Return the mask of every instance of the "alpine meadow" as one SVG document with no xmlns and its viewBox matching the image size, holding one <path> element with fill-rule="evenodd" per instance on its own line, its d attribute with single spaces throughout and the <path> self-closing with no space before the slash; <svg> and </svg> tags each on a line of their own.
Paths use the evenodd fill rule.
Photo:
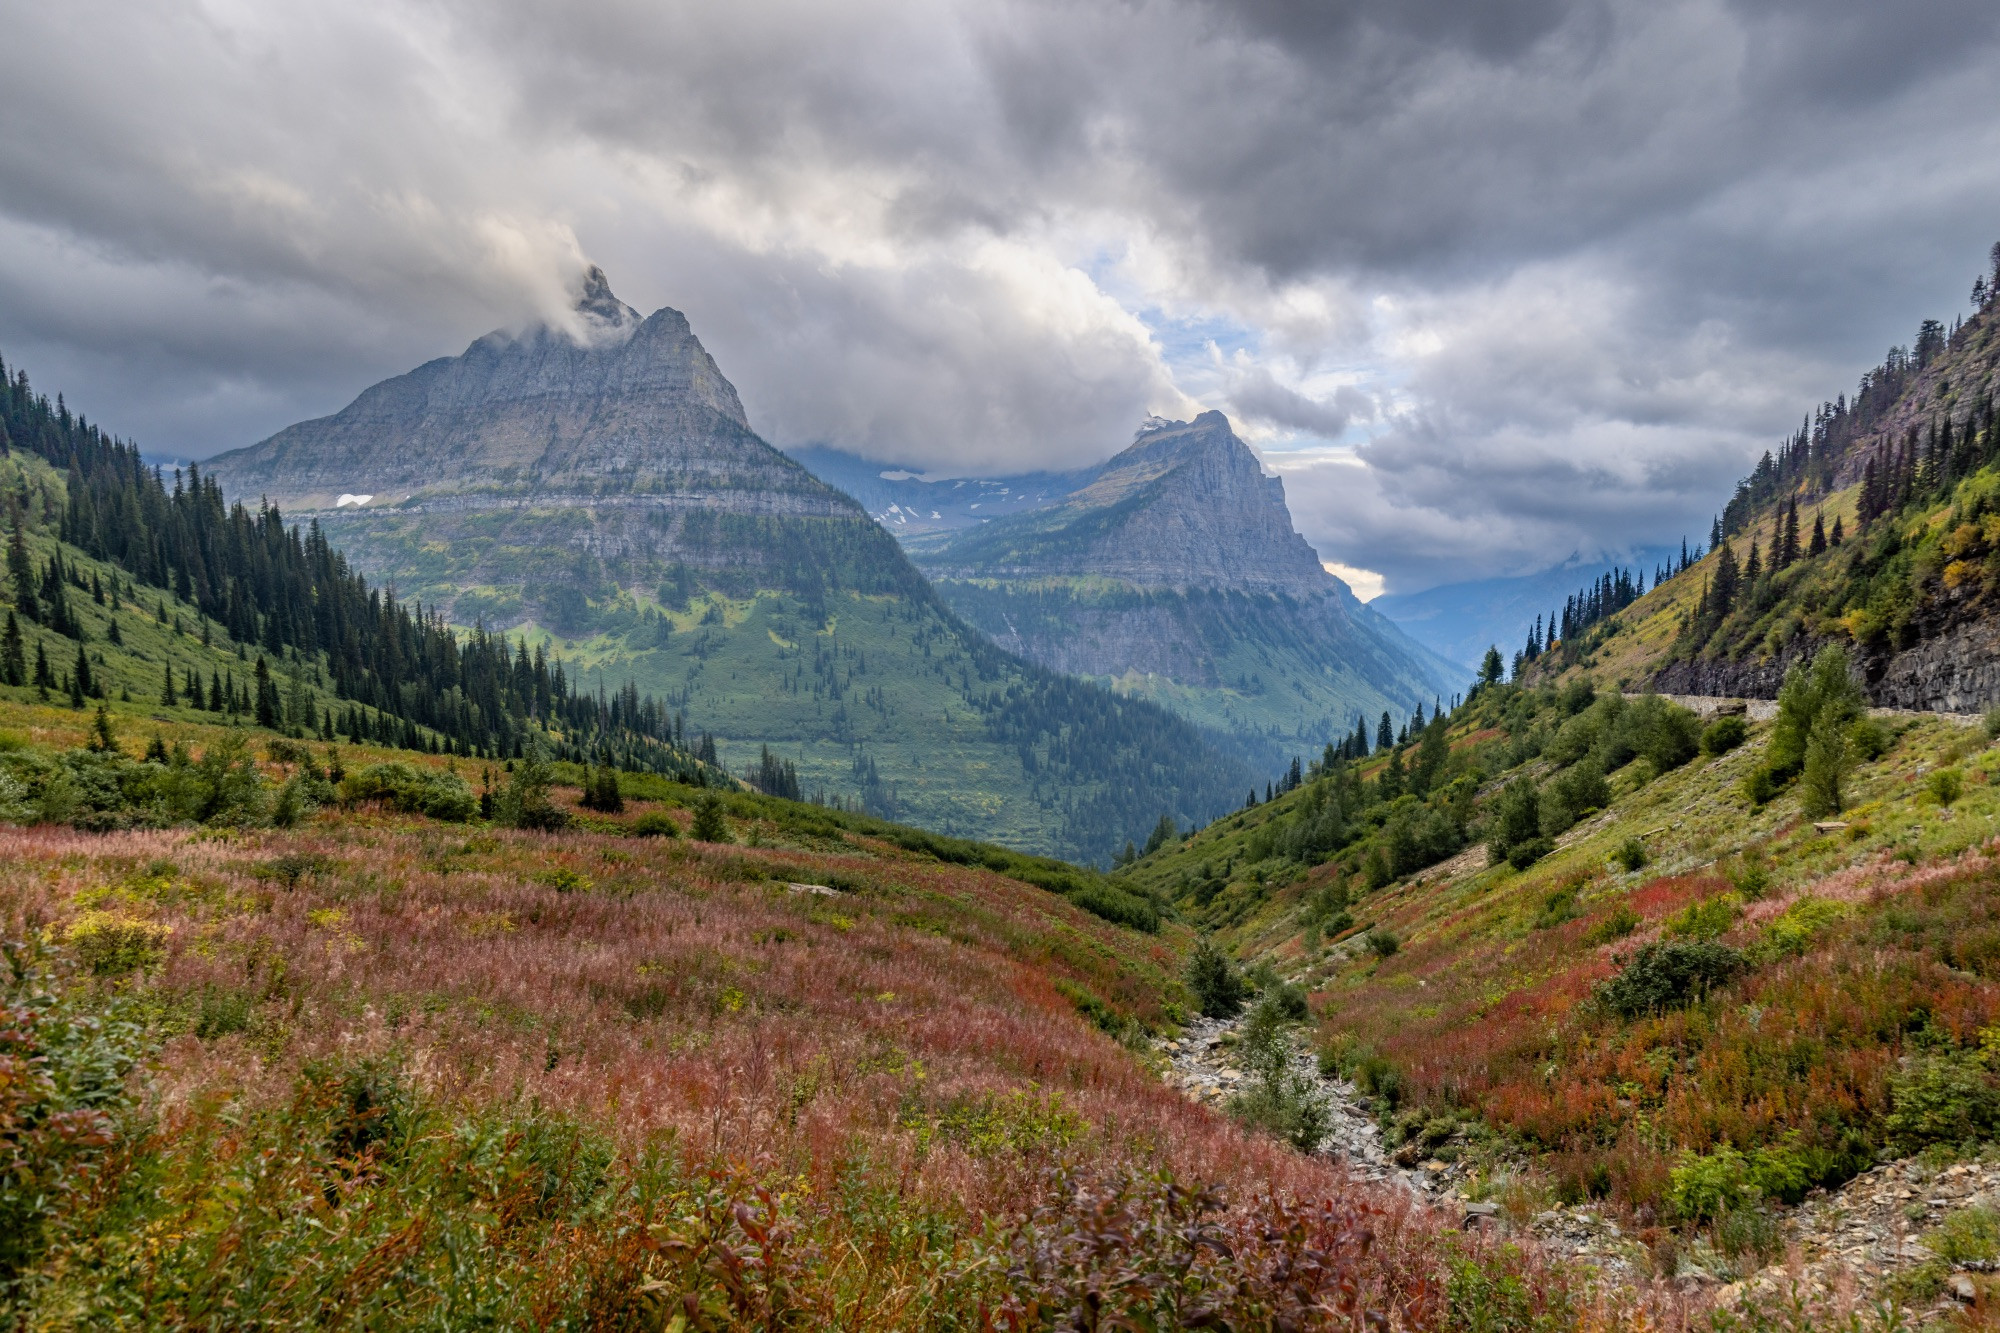
<svg viewBox="0 0 2000 1333">
<path fill-rule="evenodd" d="M 1928 1333 L 2000 1328 L 2000 162 L 2000 10 L 1963 1 L 1536 0 L 1300 6 L 1232 0 L 438 5 L 0 2 L 0 544 L 0 1329 L 846 1331 L 870 1333 Z"/>
</svg>

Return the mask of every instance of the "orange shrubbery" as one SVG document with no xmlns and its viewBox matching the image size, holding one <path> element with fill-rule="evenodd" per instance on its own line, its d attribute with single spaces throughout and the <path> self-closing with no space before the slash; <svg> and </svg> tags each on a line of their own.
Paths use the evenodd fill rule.
<svg viewBox="0 0 2000 1333">
<path fill-rule="evenodd" d="M 1667 1218 L 1667 1173 L 1682 1156 L 1728 1145 L 1743 1153 L 1787 1154 L 1787 1180 L 1834 1184 L 1872 1163 L 1878 1150 L 1922 1145 L 1897 1139 L 1890 1119 L 1900 1071 L 1910 1056 L 1937 1051 L 1976 1065 L 1982 1034 L 2000 1021 L 2000 870 L 1976 856 L 1962 864 L 1903 873 L 1899 862 L 1844 873 L 1782 901 L 1754 903 L 1721 937 L 1749 958 L 1751 967 L 1688 1006 L 1626 1020 L 1591 1000 L 1597 989 L 1667 924 L 1730 890 L 1719 877 L 1661 879 L 1590 905 L 1587 914 L 1522 938 L 1452 939 L 1452 921 L 1381 966 L 1364 986 L 1336 997 L 1322 1017 L 1398 1067 L 1404 1096 L 1426 1106 L 1470 1108 L 1538 1153 L 1565 1196 L 1611 1195 L 1648 1217 Z M 1621 910 L 1639 918 L 1636 930 L 1592 948 L 1593 929 Z"/>
</svg>

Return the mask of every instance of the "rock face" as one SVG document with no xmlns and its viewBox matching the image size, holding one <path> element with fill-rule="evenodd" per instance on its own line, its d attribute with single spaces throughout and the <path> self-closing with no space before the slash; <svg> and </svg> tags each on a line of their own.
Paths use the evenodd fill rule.
<svg viewBox="0 0 2000 1333">
<path fill-rule="evenodd" d="M 368 510 L 440 511 L 624 500 L 647 508 L 857 516 L 858 507 L 755 436 L 736 393 L 678 311 L 666 307 L 645 318 L 613 296 L 601 270 L 591 268 L 569 328 L 540 324 L 522 333 L 493 332 L 473 342 L 461 356 L 438 359 L 374 386 L 335 415 L 293 425 L 261 443 L 214 458 L 209 469 L 234 496 L 266 496 L 287 510 L 354 512 L 338 503 L 341 495 L 368 495 Z"/>
<path fill-rule="evenodd" d="M 1058 670 L 1111 679 L 1118 688 L 1150 697 L 1248 745 L 1262 763 L 1350 732 L 1357 716 L 1401 715 L 1451 694 L 1459 672 L 1361 604 L 1294 529 L 1280 479 L 1269 477 L 1220 412 L 1206 412 L 1191 422 L 1148 421 L 1129 447 L 1055 505 L 1002 519 L 914 549 L 917 560 L 956 610 L 1008 649 Z"/>
<path fill-rule="evenodd" d="M 1307 598 L 1347 594 L 1346 586 L 1326 572 L 1310 545 L 1293 528 L 1280 478 L 1266 477 L 1255 455 L 1235 436 L 1224 414 L 1211 410 L 1188 422 L 1149 420 L 1129 447 L 1105 464 L 1093 481 L 1052 508 L 979 528 L 924 559 L 935 574 L 956 578 L 1087 577 L 1114 579 L 1140 589 L 1243 591 Z"/>
<path fill-rule="evenodd" d="M 1870 702 L 1877 707 L 1946 713 L 1980 713 L 2000 706 L 2000 619 L 1982 618 L 1959 621 L 1904 650 L 1858 655 L 1857 673 Z M 1823 645 L 1819 640 L 1796 639 L 1775 657 L 1737 661 L 1700 659 L 1673 663 L 1653 675 L 1652 686 L 1666 692 L 1774 700 L 1788 669 L 1808 659 Z"/>
</svg>

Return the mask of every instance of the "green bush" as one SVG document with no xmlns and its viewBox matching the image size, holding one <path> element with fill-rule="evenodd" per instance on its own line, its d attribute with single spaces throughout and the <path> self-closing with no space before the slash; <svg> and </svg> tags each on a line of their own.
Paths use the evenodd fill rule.
<svg viewBox="0 0 2000 1333">
<path fill-rule="evenodd" d="M 1671 938 L 1712 940 L 1726 932 L 1741 915 L 1742 901 L 1735 893 L 1724 893 L 1692 903 L 1670 917 L 1663 924 L 1663 933 Z"/>
<path fill-rule="evenodd" d="M 347 801 L 382 800 L 399 810 L 450 822 L 464 822 L 477 814 L 478 799 L 467 783 L 455 773 L 422 768 L 397 760 L 372 764 L 348 774 L 341 784 L 341 796 Z"/>
<path fill-rule="evenodd" d="M 1280 982 L 1266 989 L 1258 1005 L 1259 1015 L 1268 1015 L 1264 1021 L 1280 1023 L 1305 1022 L 1310 1016 L 1307 994 L 1303 987 L 1294 983 Z"/>
<path fill-rule="evenodd" d="M 1649 857 L 1644 845 L 1637 837 L 1627 839 L 1613 854 L 1613 860 L 1629 873 L 1635 873 L 1648 864 Z"/>
<path fill-rule="evenodd" d="M 1595 998 L 1608 1009 L 1628 1019 L 1683 1006 L 1733 977 L 1746 963 L 1740 951 L 1725 945 L 1707 941 L 1671 941 L 1646 944 L 1620 974 L 1599 985 Z"/>
<path fill-rule="evenodd" d="M 1725 715 L 1714 720 L 1701 732 L 1700 747 L 1703 753 L 1712 757 L 1728 753 L 1744 743 L 1748 736 L 1748 724 L 1742 715 Z"/>
<path fill-rule="evenodd" d="M 1236 1119 L 1279 1137 L 1301 1152 L 1314 1153 L 1331 1130 L 1333 1112 L 1330 1100 L 1311 1074 L 1297 1067 L 1296 1051 L 1287 1022 L 1261 1020 L 1263 1005 L 1246 1028 L 1238 1056 L 1253 1076 L 1250 1085 L 1231 1099 L 1229 1110 Z"/>
<path fill-rule="evenodd" d="M 1989 1136 L 2000 1124 L 2000 1094 L 1976 1053 L 1955 1050 L 1912 1056 L 1890 1080 L 1891 1110 L 1884 1123 L 1890 1135 L 1907 1151 L 1934 1143 L 1955 1144 Z"/>
<path fill-rule="evenodd" d="M 1512 845 L 1506 853 L 1506 861 L 1517 870 L 1525 870 L 1554 850 L 1554 841 L 1546 837 L 1535 837 Z"/>
<path fill-rule="evenodd" d="M 1763 948 L 1772 956 L 1795 956 L 1804 954 L 1818 932 L 1849 915 L 1851 909 L 1839 902 L 1805 895 L 1796 901 L 1781 915 L 1766 927 L 1762 939 Z"/>
<path fill-rule="evenodd" d="M 1974 1206 L 1951 1213 L 1936 1230 L 1923 1241 L 1939 1257 L 1952 1264 L 1989 1263 L 2000 1258 L 2000 1212 L 1986 1206 Z"/>
<path fill-rule="evenodd" d="M 1956 802 L 1963 794 L 1963 773 L 1955 768 L 1940 768 L 1929 774 L 1926 783 L 1927 791 L 1938 804 L 1948 807 Z"/>
<path fill-rule="evenodd" d="M 1855 721 L 1849 728 L 1849 742 L 1857 758 L 1864 762 L 1873 762 L 1886 753 L 1894 742 L 1890 732 L 1879 720 L 1864 716 Z"/>
<path fill-rule="evenodd" d="M 1231 1018 L 1239 1012 L 1249 990 L 1228 957 L 1211 941 L 1205 938 L 1198 941 L 1189 958 L 1184 977 L 1203 1015 L 1213 1018 Z"/>
<path fill-rule="evenodd" d="M 1742 1207 L 1751 1196 L 1749 1160 L 1726 1142 L 1707 1155 L 1686 1153 L 1670 1173 L 1668 1201 L 1679 1220 L 1692 1224 L 1713 1221 Z"/>
<path fill-rule="evenodd" d="M 629 832 L 632 836 L 646 837 L 676 838 L 680 836 L 679 824 L 663 811 L 652 811 L 641 815 L 630 824 Z"/>
<path fill-rule="evenodd" d="M 1641 918 L 1629 905 L 1621 903 L 1610 915 L 1589 927 L 1584 936 L 1584 943 L 1594 947 L 1630 935 L 1641 923 Z"/>
<path fill-rule="evenodd" d="M 1367 939 L 1367 946 L 1378 958 L 1386 959 L 1396 954 L 1400 948 L 1400 942 L 1394 934 L 1385 928 L 1377 927 L 1369 932 Z"/>
<path fill-rule="evenodd" d="M 1160 928 L 1159 908 L 1146 897 L 1106 884 L 1089 884 L 1076 889 L 1065 895 L 1075 905 L 1106 921 L 1148 933 L 1157 933 Z"/>
<path fill-rule="evenodd" d="M 1752 770 L 1741 781 L 1740 790 L 1753 806 L 1760 808 L 1775 798 L 1780 788 L 1779 779 L 1768 765 L 1760 765 Z"/>
</svg>

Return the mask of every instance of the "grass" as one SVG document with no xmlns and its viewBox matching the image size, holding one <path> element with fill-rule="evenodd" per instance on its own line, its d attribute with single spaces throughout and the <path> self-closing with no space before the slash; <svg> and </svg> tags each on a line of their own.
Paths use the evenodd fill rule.
<svg viewBox="0 0 2000 1333">
<path fill-rule="evenodd" d="M 58 825 L 0 828 L 0 933 L 10 944 L 0 1044 L 48 1078 L 0 1085 L 0 1122 L 66 1126 L 0 1171 L 10 1188 L 37 1172 L 3 1290 L 17 1317 L 38 1328 L 324 1323 L 421 1327 L 1039 1327 L 1084 1289 L 1135 1317 L 1191 1319 L 1202 1309 L 1251 1327 L 1274 1308 L 1342 1300 L 1422 1329 L 1448 1326 L 1447 1278 L 1467 1263 L 1505 1283 L 1522 1311 L 1559 1328 L 1602 1308 L 1576 1277 L 1531 1254 L 1478 1239 L 1182 1099 L 1126 1041 L 1177 1019 L 1184 929 L 1150 935 L 1116 927 L 1023 880 L 904 848 L 882 834 L 787 820 L 760 799 L 730 813 L 731 845 L 627 835 L 626 824 L 681 808 L 633 791 L 626 814 L 550 835 L 431 820 L 374 802 L 324 806 L 295 829 L 188 827 L 89 833 Z M 80 740 L 75 715 L 0 702 L 0 729 Z M 164 723 L 168 741 L 200 749 L 232 729 Z M 340 745 L 349 772 L 393 753 Z"/>
</svg>

